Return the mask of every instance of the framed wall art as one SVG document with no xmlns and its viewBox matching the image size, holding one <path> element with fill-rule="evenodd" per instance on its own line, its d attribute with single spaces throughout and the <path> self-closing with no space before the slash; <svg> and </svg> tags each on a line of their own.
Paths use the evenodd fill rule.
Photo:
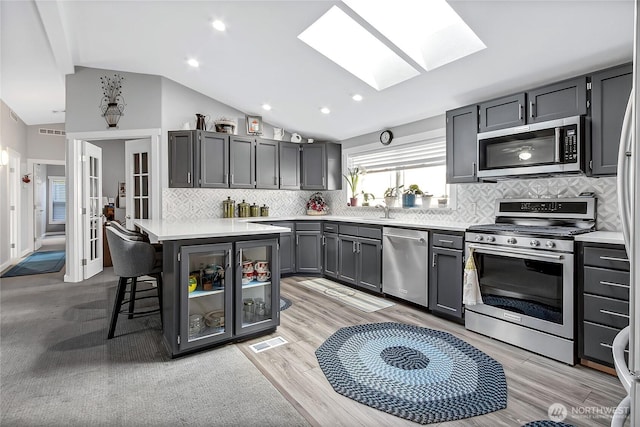
<svg viewBox="0 0 640 427">
<path fill-rule="evenodd" d="M 248 135 L 262 135 L 263 131 L 263 125 L 261 116 L 246 115 L 246 131 Z"/>
</svg>

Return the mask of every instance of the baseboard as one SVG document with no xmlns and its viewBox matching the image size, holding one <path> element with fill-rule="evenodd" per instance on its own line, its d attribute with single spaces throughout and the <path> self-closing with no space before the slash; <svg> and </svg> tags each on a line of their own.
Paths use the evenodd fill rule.
<svg viewBox="0 0 640 427">
<path fill-rule="evenodd" d="M 21 252 L 20 258 L 22 258 L 30 254 L 31 252 L 32 254 L 32 250 L 28 248 L 24 250 L 23 250 L 22 254 Z"/>
</svg>

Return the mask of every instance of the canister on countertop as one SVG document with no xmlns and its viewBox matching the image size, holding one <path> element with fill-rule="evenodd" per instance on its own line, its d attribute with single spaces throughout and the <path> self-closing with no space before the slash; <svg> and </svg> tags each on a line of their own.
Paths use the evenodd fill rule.
<svg viewBox="0 0 640 427">
<path fill-rule="evenodd" d="M 249 217 L 249 213 L 250 205 L 243 200 L 241 203 L 238 203 L 238 217 Z"/>
<path fill-rule="evenodd" d="M 223 201 L 223 217 L 226 218 L 231 218 L 235 217 L 235 200 L 231 200 L 228 196 L 227 200 Z"/>
<path fill-rule="evenodd" d="M 250 206 L 250 215 L 251 217 L 255 217 L 259 216 L 259 206 L 254 203 Z"/>
<path fill-rule="evenodd" d="M 260 208 L 260 216 L 269 216 L 269 208 L 266 204 L 261 207 Z"/>
</svg>

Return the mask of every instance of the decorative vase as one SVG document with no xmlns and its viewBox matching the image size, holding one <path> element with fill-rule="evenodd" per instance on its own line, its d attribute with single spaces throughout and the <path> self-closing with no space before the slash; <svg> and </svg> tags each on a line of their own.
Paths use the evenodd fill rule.
<svg viewBox="0 0 640 427">
<path fill-rule="evenodd" d="M 402 202 L 403 208 L 410 208 L 415 206 L 415 201 L 416 195 L 414 194 L 403 194 L 402 197 Z"/>
<path fill-rule="evenodd" d="M 393 196 L 386 196 L 388 197 L 384 197 L 384 200 L 385 204 L 388 208 L 395 207 L 397 197 Z"/>
<path fill-rule="evenodd" d="M 350 206 L 357 206 L 358 204 L 358 199 L 353 197 L 351 198 L 350 199 Z"/>
<path fill-rule="evenodd" d="M 123 113 L 124 106 L 113 102 L 109 102 L 104 110 L 103 115 L 110 128 L 116 128 L 119 121 Z"/>
</svg>

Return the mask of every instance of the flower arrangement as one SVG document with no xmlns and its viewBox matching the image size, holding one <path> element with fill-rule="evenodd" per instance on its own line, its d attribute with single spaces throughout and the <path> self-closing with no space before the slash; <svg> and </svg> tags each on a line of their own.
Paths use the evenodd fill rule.
<svg viewBox="0 0 640 427">
<path fill-rule="evenodd" d="M 316 192 L 311 196 L 306 205 L 307 213 L 309 215 L 323 215 L 328 214 L 329 208 L 323 197 L 322 193 Z"/>
<path fill-rule="evenodd" d="M 113 77 L 105 76 L 100 78 L 103 94 L 99 108 L 102 112 L 102 115 L 107 122 L 110 128 L 115 128 L 122 114 L 125 106 L 124 99 L 122 95 L 122 83 L 124 79 L 122 75 L 115 73 Z"/>
</svg>

